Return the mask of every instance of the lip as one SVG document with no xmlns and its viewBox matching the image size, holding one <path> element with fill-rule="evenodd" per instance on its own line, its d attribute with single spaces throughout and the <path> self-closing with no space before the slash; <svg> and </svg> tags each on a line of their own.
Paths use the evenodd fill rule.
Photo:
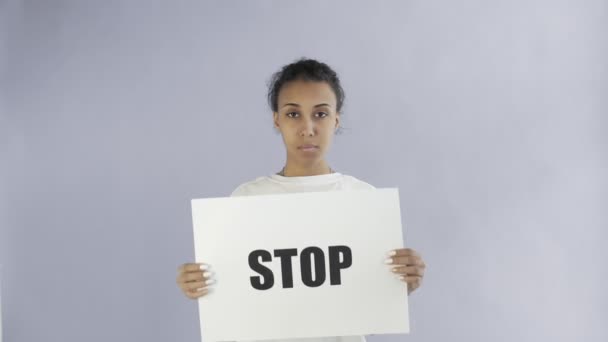
<svg viewBox="0 0 608 342">
<path fill-rule="evenodd" d="M 310 144 L 306 144 L 298 146 L 298 149 L 307 150 L 317 149 L 320 148 L 316 145 Z"/>
</svg>

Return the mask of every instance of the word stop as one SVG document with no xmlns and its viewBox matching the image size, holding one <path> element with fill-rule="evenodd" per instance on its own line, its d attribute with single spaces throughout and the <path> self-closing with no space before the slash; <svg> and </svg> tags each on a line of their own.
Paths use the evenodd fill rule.
<svg viewBox="0 0 608 342">
<path fill-rule="evenodd" d="M 303 249 L 300 254 L 301 279 L 304 284 L 309 287 L 317 287 L 323 284 L 326 279 L 326 271 L 325 254 L 321 248 L 312 246 Z M 270 252 L 262 249 L 250 252 L 248 259 L 250 268 L 262 276 L 250 276 L 251 284 L 256 290 L 266 290 L 272 288 L 274 284 L 274 276 L 273 271 L 260 263 L 272 261 L 272 256 Z M 351 249 L 347 246 L 328 246 L 330 285 L 341 285 L 341 269 L 346 269 L 352 265 L 352 254 Z M 296 248 L 288 249 L 274 249 L 274 258 L 280 258 L 282 278 L 282 284 L 283 288 L 293 288 L 292 257 L 297 256 L 298 252 Z M 314 273 L 312 267 L 312 259 L 314 259 Z"/>
</svg>

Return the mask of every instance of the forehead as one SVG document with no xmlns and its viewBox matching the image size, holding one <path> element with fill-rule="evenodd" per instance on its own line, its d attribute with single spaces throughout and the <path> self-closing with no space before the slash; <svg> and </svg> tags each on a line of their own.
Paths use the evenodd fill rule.
<svg viewBox="0 0 608 342">
<path fill-rule="evenodd" d="M 321 82 L 297 80 L 298 81 L 287 82 L 280 90 L 278 98 L 278 104 L 280 108 L 285 103 L 291 102 L 301 104 L 310 104 L 314 105 L 320 103 L 329 103 L 334 109 L 336 105 L 336 97 L 330 85 L 325 82 Z"/>
</svg>

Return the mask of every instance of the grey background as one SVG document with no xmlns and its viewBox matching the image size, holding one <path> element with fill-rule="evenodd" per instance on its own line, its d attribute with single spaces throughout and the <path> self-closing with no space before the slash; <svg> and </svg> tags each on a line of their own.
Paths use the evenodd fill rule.
<svg viewBox="0 0 608 342">
<path fill-rule="evenodd" d="M 337 138 L 329 159 L 333 168 L 381 187 L 399 187 L 406 244 L 420 251 L 429 265 L 423 287 L 411 297 L 411 335 L 372 336 L 369 341 L 607 341 L 608 219 L 607 97 L 608 91 L 608 5 L 607 1 L 35 1 L 0 0 L 1 89 L 0 146 L 2 304 L 4 342 L 63 341 L 199 341 L 196 303 L 182 296 L 175 284 L 176 266 L 194 259 L 189 199 L 228 195 L 238 184 L 280 169 L 285 158 L 282 142 L 272 129 L 271 116 L 265 102 L 266 83 L 272 72 L 301 56 L 317 58 L 337 69 L 346 90 L 345 133 Z"/>
</svg>

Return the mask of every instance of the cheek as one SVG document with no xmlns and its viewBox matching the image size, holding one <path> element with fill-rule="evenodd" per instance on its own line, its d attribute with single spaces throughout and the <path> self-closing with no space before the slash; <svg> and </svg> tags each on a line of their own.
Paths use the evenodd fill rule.
<svg viewBox="0 0 608 342">
<path fill-rule="evenodd" d="M 296 138 L 292 131 L 286 130 L 285 129 L 282 133 L 282 138 L 285 144 L 285 145 L 290 146 L 296 144 Z"/>
<path fill-rule="evenodd" d="M 292 139 L 293 136 L 297 134 L 298 129 L 297 126 L 290 122 L 288 123 L 284 123 L 282 127 L 282 131 L 284 136 L 289 137 L 287 138 Z"/>
<path fill-rule="evenodd" d="M 323 136 L 324 140 L 329 141 L 331 141 L 333 138 L 335 134 L 335 131 L 333 126 L 331 127 L 326 127 L 323 132 Z"/>
</svg>

